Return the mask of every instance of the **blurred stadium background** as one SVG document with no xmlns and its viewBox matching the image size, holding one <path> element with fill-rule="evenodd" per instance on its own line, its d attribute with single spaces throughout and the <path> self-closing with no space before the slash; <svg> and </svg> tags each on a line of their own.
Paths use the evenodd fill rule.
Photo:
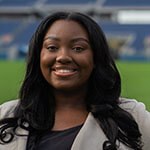
<svg viewBox="0 0 150 150">
<path fill-rule="evenodd" d="M 24 75 L 25 65 L 25 57 L 27 53 L 28 45 L 31 36 L 35 30 L 42 18 L 55 11 L 60 10 L 70 10 L 82 12 L 87 14 L 96 20 L 105 32 L 110 48 L 112 55 L 115 59 L 122 77 L 122 96 L 134 98 L 145 103 L 148 109 L 150 110 L 150 39 L 150 0 L 127 0 L 123 1 L 119 0 L 73 0 L 75 1 L 67 0 L 0 0 L 0 103 L 8 100 L 17 98 L 19 89 Z"/>
</svg>

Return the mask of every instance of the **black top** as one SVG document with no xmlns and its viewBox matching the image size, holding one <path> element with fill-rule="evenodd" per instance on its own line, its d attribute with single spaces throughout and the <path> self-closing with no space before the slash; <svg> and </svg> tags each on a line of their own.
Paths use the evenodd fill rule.
<svg viewBox="0 0 150 150">
<path fill-rule="evenodd" d="M 81 125 L 71 128 L 61 131 L 51 131 L 47 133 L 46 133 L 42 136 L 38 145 L 37 150 L 70 150 L 72 145 L 75 138 L 82 126 L 83 125 Z"/>
</svg>

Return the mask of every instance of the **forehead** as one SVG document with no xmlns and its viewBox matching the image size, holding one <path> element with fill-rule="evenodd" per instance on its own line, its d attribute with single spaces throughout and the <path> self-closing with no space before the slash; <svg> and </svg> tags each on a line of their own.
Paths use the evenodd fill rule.
<svg viewBox="0 0 150 150">
<path fill-rule="evenodd" d="M 52 23 L 48 29 L 47 33 L 46 33 L 45 37 L 50 34 L 55 34 L 59 35 L 64 34 L 77 35 L 75 36 L 80 35 L 78 36 L 83 35 L 87 37 L 88 37 L 88 34 L 85 28 L 86 27 L 84 27 L 79 23 L 76 21 L 70 20 L 66 20 L 60 19 L 62 20 L 58 20 L 53 23 Z"/>
</svg>

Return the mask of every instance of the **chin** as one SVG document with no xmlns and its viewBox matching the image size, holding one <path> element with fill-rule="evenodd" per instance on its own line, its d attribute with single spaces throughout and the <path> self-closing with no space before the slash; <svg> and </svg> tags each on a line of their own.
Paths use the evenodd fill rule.
<svg viewBox="0 0 150 150">
<path fill-rule="evenodd" d="M 77 91 L 81 92 L 85 90 L 87 86 L 83 85 L 75 85 L 77 86 L 73 85 L 74 86 L 68 85 L 62 85 L 60 86 L 55 86 L 54 89 L 58 91 L 66 92 L 70 92 L 68 94 L 71 92 L 77 92 Z"/>
<path fill-rule="evenodd" d="M 53 88 L 59 91 L 66 91 L 67 92 L 68 91 L 69 92 L 77 89 L 74 87 L 66 86 L 63 86 L 59 87 L 55 87 Z"/>
</svg>

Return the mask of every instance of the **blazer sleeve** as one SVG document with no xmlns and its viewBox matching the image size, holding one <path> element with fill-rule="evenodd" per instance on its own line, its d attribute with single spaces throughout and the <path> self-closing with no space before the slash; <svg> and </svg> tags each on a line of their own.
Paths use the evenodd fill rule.
<svg viewBox="0 0 150 150">
<path fill-rule="evenodd" d="M 135 119 L 139 126 L 139 129 L 142 135 L 143 146 L 143 150 L 149 150 L 150 148 L 150 112 L 147 111 L 145 105 L 143 103 L 137 102 L 136 103 L 136 104 L 133 110 L 133 115 L 135 118 Z"/>
<path fill-rule="evenodd" d="M 4 103 L 0 105 L 0 120 L 8 117 L 13 117 L 14 113 L 14 111 L 18 103 L 18 100 L 11 100 L 13 101 L 9 101 Z"/>
<path fill-rule="evenodd" d="M 150 112 L 147 111 L 145 105 L 141 102 L 136 101 L 138 100 L 132 99 L 121 98 L 120 100 L 121 104 L 120 102 L 120 107 L 127 111 L 128 112 L 133 116 L 139 127 L 139 129 L 142 135 L 143 150 L 149 150 L 150 148 Z"/>
<path fill-rule="evenodd" d="M 145 105 L 141 102 L 136 101 L 138 100 L 132 99 L 121 98 L 120 100 L 121 104 L 120 102 L 120 107 L 127 111 L 128 112 L 133 116 L 139 127 L 139 129 L 142 135 L 143 150 L 149 150 L 150 148 L 150 112 L 147 111 Z"/>
</svg>

